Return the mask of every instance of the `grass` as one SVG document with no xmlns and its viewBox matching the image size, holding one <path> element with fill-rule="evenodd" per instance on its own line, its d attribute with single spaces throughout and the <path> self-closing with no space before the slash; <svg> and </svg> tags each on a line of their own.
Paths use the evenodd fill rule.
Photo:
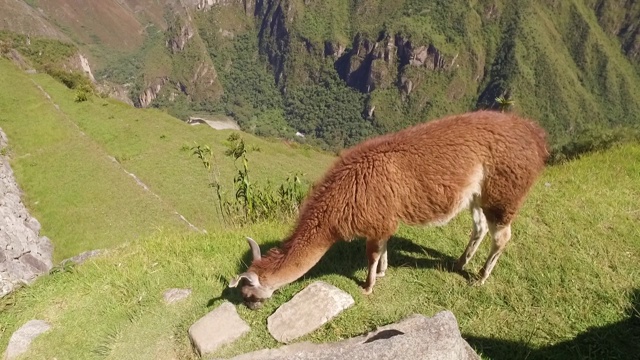
<svg viewBox="0 0 640 360">
<path fill-rule="evenodd" d="M 106 254 L 77 267 L 59 268 L 28 286 L 0 300 L 0 348 L 5 348 L 12 333 L 31 318 L 48 320 L 54 328 L 36 340 L 26 358 L 121 359 L 195 359 L 187 337 L 188 326 L 226 300 L 236 303 L 239 314 L 253 329 L 241 340 L 226 347 L 214 356 L 229 356 L 279 344 L 267 333 L 266 318 L 280 305 L 313 281 L 323 280 L 339 287 L 354 296 L 355 305 L 321 328 L 299 340 L 334 341 L 357 335 L 417 312 L 430 316 L 446 308 L 455 314 L 464 337 L 486 359 L 539 358 L 627 359 L 639 353 L 640 243 L 640 145 L 625 145 L 547 169 L 532 191 L 513 227 L 513 238 L 485 287 L 469 287 L 462 276 L 445 270 L 466 246 L 471 220 L 467 213 L 441 228 L 402 227 L 390 243 L 388 275 L 377 283 L 372 296 L 362 296 L 358 283 L 365 278 L 364 242 L 338 243 L 308 275 L 282 289 L 261 309 L 253 312 L 241 305 L 238 291 L 227 289 L 228 279 L 245 269 L 250 256 L 243 236 L 251 236 L 260 242 L 264 251 L 279 242 L 290 231 L 293 221 L 260 223 L 240 228 L 223 228 L 215 218 L 213 197 L 202 165 L 186 149 L 194 143 L 209 144 L 219 156 L 221 177 L 230 181 L 234 166 L 222 158 L 223 142 L 231 131 L 216 131 L 204 126 L 189 126 L 159 111 L 134 109 L 119 102 L 94 97 L 83 103 L 74 102 L 74 93 L 44 74 L 27 75 L 0 59 L 0 82 L 12 85 L 0 88 L 0 126 L 9 135 L 11 163 L 30 212 L 43 224 L 43 233 L 54 240 L 57 260 L 91 248 L 109 248 Z M 263 140 L 244 134 L 247 144 L 261 149 L 249 155 L 253 179 L 280 181 L 289 172 L 304 171 L 310 180 L 319 176 L 333 159 L 328 155 Z M 163 290 L 176 287 L 193 289 L 192 297 L 182 303 L 167 307 L 162 300 Z M 491 241 L 486 239 L 467 270 L 474 274 L 483 264 Z M 209 234 L 190 232 L 173 212 L 177 211 Z M 136 174 L 158 197 L 140 188 L 125 171 Z"/>
<path fill-rule="evenodd" d="M 15 175 L 25 195 L 23 199 L 31 212 L 43 225 L 42 234 L 54 239 L 56 260 L 60 260 L 89 248 L 109 246 L 120 241 L 131 240 L 142 235 L 148 235 L 159 227 L 183 226 L 169 208 L 141 188 L 113 162 L 97 144 L 81 133 L 63 112 L 58 110 L 26 75 L 18 72 L 6 60 L 0 60 L 0 77 L 2 82 L 13 86 L 0 88 L 0 126 L 8 136 Z"/>
<path fill-rule="evenodd" d="M 638 352 L 640 332 L 637 316 L 640 305 L 630 297 L 640 295 L 640 229 L 637 225 L 640 220 L 640 147 L 628 145 L 585 156 L 577 161 L 548 168 L 533 189 L 513 227 L 513 238 L 485 287 L 470 287 L 462 276 L 445 270 L 466 246 L 471 220 L 467 213 L 455 219 L 447 226 L 439 228 L 402 227 L 390 243 L 390 268 L 387 276 L 378 282 L 372 296 L 363 296 L 357 283 L 365 277 L 364 242 L 338 243 L 305 277 L 283 288 L 260 310 L 252 311 L 241 305 L 237 291 L 226 288 L 229 279 L 245 268 L 250 255 L 243 236 L 253 236 L 265 250 L 278 242 L 290 231 L 291 222 L 258 224 L 235 230 L 221 230 L 207 235 L 166 230 L 140 241 L 126 243 L 80 266 L 38 279 L 34 284 L 2 300 L 0 346 L 5 346 L 11 333 L 30 318 L 49 320 L 54 329 L 36 340 L 29 358 L 195 359 L 187 337 L 188 326 L 225 300 L 236 303 L 239 315 L 252 326 L 247 336 L 218 352 L 215 356 L 229 356 L 265 347 L 280 346 L 267 332 L 266 319 L 276 308 L 313 281 L 324 280 L 352 294 L 356 304 L 320 329 L 299 340 L 338 341 L 419 312 L 429 316 L 447 308 L 455 314 L 464 337 L 486 359 L 539 358 L 627 359 Z M 162 291 L 174 287 L 193 288 L 193 295 L 183 303 L 167 307 L 162 301 Z M 487 238 L 468 268 L 473 274 L 482 266 L 490 244 Z M 635 306 L 635 319 L 631 314 L 630 306 Z"/>
<path fill-rule="evenodd" d="M 139 110 L 114 100 L 92 97 L 90 101 L 79 103 L 74 101 L 75 93 L 45 74 L 28 75 L 18 72 L 8 61 L 0 60 L 0 80 L 13 86 L 0 88 L 0 126 L 8 135 L 12 152 L 12 165 L 19 183 L 26 194 L 25 202 L 32 213 L 43 225 L 43 234 L 53 239 L 55 246 L 55 259 L 60 260 L 91 248 L 108 247 L 151 234 L 161 228 L 184 227 L 185 223 L 178 218 L 176 211 L 201 230 L 215 231 L 221 224 L 216 216 L 213 190 L 207 186 L 209 179 L 201 163 L 187 149 L 195 143 L 210 145 L 217 157 L 221 181 L 231 189 L 231 180 L 235 171 L 232 162 L 223 156 L 223 142 L 231 132 L 214 130 L 203 125 L 190 126 L 158 110 Z M 293 150 L 286 144 L 270 142 L 245 134 L 247 145 L 260 147 L 261 151 L 250 154 L 250 167 L 255 173 L 254 180 L 280 182 L 290 173 L 301 172 L 312 181 L 333 158 L 328 155 L 306 150 Z M 153 193 L 144 191 L 127 172 L 135 174 Z M 45 90 L 52 100 L 47 99 L 38 86 Z"/>
<path fill-rule="evenodd" d="M 50 92 L 54 100 L 80 128 L 107 152 L 118 159 L 125 168 L 136 175 L 166 202 L 197 226 L 211 230 L 219 226 L 218 219 L 212 216 L 215 212 L 214 194 L 207 186 L 207 174 L 201 164 L 186 148 L 197 144 L 211 146 L 219 166 L 220 178 L 230 186 L 235 172 L 232 162 L 223 156 L 225 140 L 232 131 L 228 130 L 216 131 L 204 125 L 191 126 L 155 109 L 140 111 L 115 101 L 96 99 L 92 102 L 77 104 L 63 86 L 44 74 L 33 79 Z M 305 178 L 312 179 L 321 174 L 322 169 L 332 161 L 333 157 L 316 152 L 293 151 L 285 144 L 267 141 L 244 133 L 248 147 L 257 146 L 261 151 L 249 154 L 250 165 L 256 181 L 270 181 L 277 182 L 284 180 L 287 174 L 298 171 L 306 174 Z"/>
</svg>

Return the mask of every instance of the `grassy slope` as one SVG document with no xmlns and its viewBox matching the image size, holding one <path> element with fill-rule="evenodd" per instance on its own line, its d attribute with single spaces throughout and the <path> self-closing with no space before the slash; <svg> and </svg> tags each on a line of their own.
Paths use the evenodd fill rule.
<svg viewBox="0 0 640 360">
<path fill-rule="evenodd" d="M 199 160 L 182 148 L 196 143 L 210 145 L 217 156 L 221 179 L 229 190 L 234 169 L 231 161 L 223 156 L 223 142 L 231 131 L 217 131 L 205 126 L 190 126 L 157 110 L 138 110 L 117 101 L 96 98 L 84 103 L 74 103 L 75 93 L 46 75 L 40 74 L 30 76 L 17 72 L 11 64 L 2 59 L 2 82 L 14 85 L 0 89 L 0 125 L 8 135 L 13 152 L 13 166 L 20 184 L 27 194 L 26 203 L 43 225 L 43 234 L 52 238 L 56 247 L 56 258 L 61 259 L 87 249 L 117 244 L 151 232 L 161 226 L 183 226 L 173 211 L 177 211 L 199 228 L 214 230 L 220 225 L 215 214 L 214 194 L 207 186 L 209 179 Z M 333 157 L 308 150 L 291 151 L 286 145 L 266 141 L 246 135 L 247 144 L 260 147 L 262 151 L 249 154 L 250 166 L 256 175 L 254 180 L 271 180 L 279 182 L 295 171 L 303 172 L 310 181 L 331 161 Z M 123 170 L 136 174 L 161 200 L 143 191 Z M 58 106 L 58 111 L 35 85 L 41 86 Z M 110 155 L 120 161 L 120 166 L 110 160 Z"/>
<path fill-rule="evenodd" d="M 199 160 L 191 155 L 191 151 L 184 149 L 195 144 L 210 145 L 217 159 L 222 182 L 230 189 L 235 172 L 232 161 L 224 156 L 224 142 L 232 130 L 217 131 L 202 125 L 190 126 L 158 110 L 136 110 L 127 105 L 114 101 L 95 99 L 91 102 L 78 104 L 73 101 L 73 94 L 50 77 L 42 75 L 34 79 L 52 94 L 55 101 L 83 131 L 110 154 L 118 159 L 125 168 L 134 173 L 157 194 L 197 226 L 213 230 L 219 225 L 215 215 L 214 193 L 205 185 L 209 182 L 207 174 Z M 334 157 L 311 150 L 294 151 L 284 144 L 271 142 L 249 135 L 243 135 L 249 147 L 257 146 L 261 151 L 249 153 L 250 171 L 256 176 L 253 180 L 279 183 L 290 173 L 298 171 L 304 173 L 307 179 L 315 179 Z"/>
<path fill-rule="evenodd" d="M 594 14 L 579 1 L 559 3 L 558 8 L 532 7 L 527 14 L 517 48 L 519 71 L 514 87 L 516 100 L 520 105 L 523 113 L 540 120 L 546 128 L 556 136 L 560 134 L 571 135 L 586 124 L 607 127 L 613 124 L 631 125 L 637 123 L 637 115 L 640 110 L 640 90 L 637 72 L 629 61 L 620 54 L 619 43 L 606 34 L 598 24 Z M 553 16 L 558 13 L 566 16 Z"/>
<path fill-rule="evenodd" d="M 0 87 L 0 125 L 8 136 L 14 172 L 19 183 L 26 195 L 24 201 L 33 214 L 43 225 L 42 234 L 54 239 L 56 259 L 61 259 L 91 248 L 98 248 L 152 233 L 158 227 L 183 226 L 169 208 L 138 186 L 133 179 L 120 170 L 120 166 L 110 160 L 102 148 L 89 138 L 81 134 L 63 111 L 58 110 L 26 75 L 19 72 L 4 59 L 0 59 L 0 83 L 12 85 Z"/>
<path fill-rule="evenodd" d="M 460 275 L 443 271 L 443 263 L 457 257 L 466 245 L 470 221 L 468 214 L 464 214 L 445 227 L 425 229 L 402 227 L 390 244 L 390 269 L 387 276 L 379 281 L 372 297 L 362 296 L 355 280 L 363 280 L 365 273 L 364 245 L 361 241 L 340 244 L 333 248 L 308 275 L 280 291 L 261 310 L 253 311 L 238 305 L 239 315 L 253 327 L 249 335 L 216 355 L 230 355 L 267 346 L 279 346 L 266 331 L 266 319 L 277 307 L 311 282 L 317 280 L 327 281 L 349 292 L 356 300 L 355 305 L 315 332 L 299 340 L 332 341 L 358 334 L 416 312 L 431 315 L 446 308 L 454 311 L 464 335 L 485 358 L 624 358 L 637 349 L 638 327 L 628 327 L 629 294 L 640 289 L 640 229 L 637 225 L 640 220 L 640 146 L 625 146 L 560 166 L 549 168 L 534 188 L 513 228 L 513 238 L 489 282 L 481 288 L 469 287 Z M 242 237 L 249 234 L 261 242 L 264 250 L 286 235 L 291 224 L 263 224 L 232 231 L 221 231 L 208 235 L 162 232 L 145 241 L 127 244 L 104 257 L 93 260 L 75 269 L 39 279 L 33 286 L 7 298 L 0 316 L 2 347 L 16 328 L 33 317 L 52 322 L 54 329 L 36 340 L 31 358 L 67 357 L 71 358 L 144 359 L 192 358 L 186 330 L 197 319 L 225 300 L 239 301 L 237 292 L 225 290 L 228 279 L 245 268 L 249 251 Z M 169 287 L 193 288 L 191 299 L 169 308 L 162 303 L 162 292 Z M 486 240 L 468 268 L 472 273 L 479 269 L 491 243 Z M 604 334 L 591 328 L 607 329 Z M 580 334 L 580 340 L 571 340 Z"/>
</svg>

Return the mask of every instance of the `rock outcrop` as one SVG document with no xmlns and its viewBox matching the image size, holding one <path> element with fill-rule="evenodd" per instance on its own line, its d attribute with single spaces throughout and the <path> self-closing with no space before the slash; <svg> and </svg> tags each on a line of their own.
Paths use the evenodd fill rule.
<svg viewBox="0 0 640 360">
<path fill-rule="evenodd" d="M 446 58 L 433 44 L 417 45 L 410 40 L 399 35 L 386 34 L 375 41 L 357 35 L 351 49 L 346 52 L 341 48 L 333 44 L 325 44 L 325 56 L 343 56 L 336 63 L 340 75 L 348 85 L 364 93 L 369 93 L 376 89 L 384 89 L 399 85 L 407 94 L 411 92 L 412 82 L 403 75 L 405 68 L 410 67 L 423 68 L 430 71 L 449 70 L 455 63 L 455 56 L 451 60 Z"/>
<path fill-rule="evenodd" d="M 144 108 L 149 106 L 153 100 L 155 100 L 165 84 L 169 81 L 167 77 L 160 77 L 153 80 L 141 94 L 139 95 L 137 103 L 138 106 Z"/>
<path fill-rule="evenodd" d="M 44 236 L 39 236 L 40 224 L 35 218 L 31 217 L 21 200 L 21 193 L 17 184 L 5 153 L 8 141 L 4 133 L 0 128 L 0 297 L 4 296 L 22 284 L 27 284 L 33 281 L 38 276 L 49 272 L 53 265 L 52 262 L 53 246 L 50 240 Z"/>
</svg>

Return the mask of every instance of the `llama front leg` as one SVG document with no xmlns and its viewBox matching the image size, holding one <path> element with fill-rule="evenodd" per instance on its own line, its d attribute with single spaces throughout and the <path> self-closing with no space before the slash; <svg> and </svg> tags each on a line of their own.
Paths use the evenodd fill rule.
<svg viewBox="0 0 640 360">
<path fill-rule="evenodd" d="M 476 252 L 479 246 L 489 230 L 486 218 L 483 211 L 478 204 L 474 201 L 474 205 L 471 209 L 473 224 L 472 234 L 471 235 L 467 247 L 454 266 L 454 270 L 459 272 L 463 270 L 464 266 L 470 261 Z"/>
<path fill-rule="evenodd" d="M 372 294 L 373 289 L 374 284 L 375 286 L 378 265 L 382 256 L 386 251 L 386 241 L 374 240 L 367 240 L 366 245 L 366 251 L 368 262 L 368 270 L 367 279 L 362 292 L 366 295 Z M 386 271 L 386 254 L 382 265 L 384 265 Z"/>
<path fill-rule="evenodd" d="M 480 279 L 475 282 L 474 285 L 483 285 L 489 277 L 505 247 L 511 237 L 511 229 L 510 224 L 502 225 L 489 224 L 489 226 L 493 240 L 490 253 L 483 267 L 480 272 Z"/>
</svg>

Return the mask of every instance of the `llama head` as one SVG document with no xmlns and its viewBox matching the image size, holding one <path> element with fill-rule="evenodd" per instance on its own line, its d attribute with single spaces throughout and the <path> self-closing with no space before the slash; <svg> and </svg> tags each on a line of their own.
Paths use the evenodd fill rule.
<svg viewBox="0 0 640 360">
<path fill-rule="evenodd" d="M 234 288 L 241 284 L 240 291 L 244 302 L 247 307 L 253 310 L 261 307 L 264 301 L 271 297 L 275 289 L 261 284 L 258 275 L 253 271 L 249 270 L 241 274 L 240 274 L 230 281 L 229 287 Z M 258 244 L 251 238 L 247 237 L 247 240 L 251 249 L 254 261 L 261 259 L 261 253 Z"/>
</svg>

